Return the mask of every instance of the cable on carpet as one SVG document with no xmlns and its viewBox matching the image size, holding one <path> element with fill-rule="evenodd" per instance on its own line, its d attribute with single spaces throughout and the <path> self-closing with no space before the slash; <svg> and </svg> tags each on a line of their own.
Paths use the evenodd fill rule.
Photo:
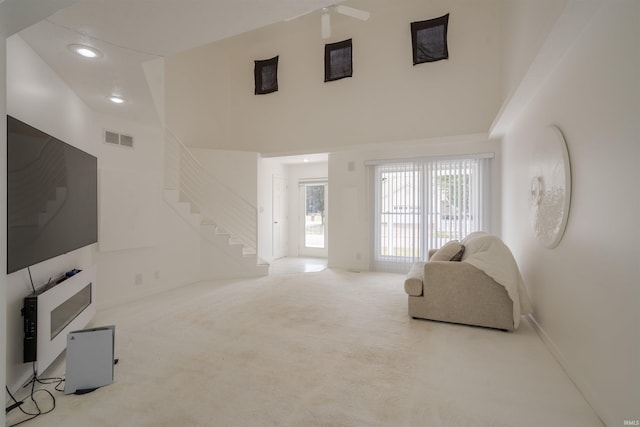
<svg viewBox="0 0 640 427">
<path fill-rule="evenodd" d="M 35 362 L 32 363 L 33 375 L 32 379 L 22 388 L 31 387 L 30 394 L 30 398 L 38 412 L 29 412 L 23 409 L 21 406 L 23 402 L 19 402 L 10 391 L 8 387 L 5 385 L 6 390 L 14 404 L 14 408 L 19 408 L 21 412 L 29 417 L 23 420 L 9 426 L 12 427 L 22 424 L 35 418 L 52 412 L 56 406 L 56 400 L 54 395 L 48 390 L 43 388 L 39 389 L 36 389 L 36 384 L 46 385 L 55 384 L 54 391 L 63 392 L 64 390 L 58 387 L 65 381 L 64 378 L 59 377 L 45 378 L 38 378 L 36 373 Z M 35 394 L 42 391 L 50 396 L 52 403 L 52 408 L 45 411 L 42 410 L 35 398 Z"/>
</svg>

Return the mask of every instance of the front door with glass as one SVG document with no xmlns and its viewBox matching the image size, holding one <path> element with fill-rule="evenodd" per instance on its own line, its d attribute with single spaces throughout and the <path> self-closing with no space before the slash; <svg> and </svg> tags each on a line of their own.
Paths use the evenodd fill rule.
<svg viewBox="0 0 640 427">
<path fill-rule="evenodd" d="M 326 182 L 316 182 L 312 183 L 300 183 L 301 217 L 301 228 L 300 255 L 308 256 L 327 257 L 327 233 L 328 217 L 327 189 L 328 187 Z"/>
</svg>

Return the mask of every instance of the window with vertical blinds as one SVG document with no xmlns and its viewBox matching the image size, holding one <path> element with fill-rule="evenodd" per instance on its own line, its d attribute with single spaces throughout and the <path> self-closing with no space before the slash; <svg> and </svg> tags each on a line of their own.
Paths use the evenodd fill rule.
<svg viewBox="0 0 640 427">
<path fill-rule="evenodd" d="M 373 169 L 372 174 L 374 195 L 373 270 L 379 271 L 407 273 L 414 261 L 425 260 L 429 249 L 441 247 L 450 240 L 463 238 L 471 232 L 482 230 L 489 231 L 490 183 L 490 160 L 493 155 L 478 155 L 464 158 L 440 158 L 382 163 L 370 165 Z"/>
</svg>

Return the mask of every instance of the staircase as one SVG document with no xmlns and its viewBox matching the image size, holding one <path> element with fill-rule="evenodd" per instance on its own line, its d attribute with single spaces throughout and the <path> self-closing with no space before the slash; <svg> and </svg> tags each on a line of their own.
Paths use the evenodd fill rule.
<svg viewBox="0 0 640 427">
<path fill-rule="evenodd" d="M 257 211 L 255 207 L 210 174 L 194 156 L 191 152 L 174 134 L 167 130 L 165 137 L 165 200 L 206 242 L 221 250 L 236 262 L 238 269 L 238 276 L 261 276 L 268 275 L 269 265 L 257 257 Z"/>
</svg>

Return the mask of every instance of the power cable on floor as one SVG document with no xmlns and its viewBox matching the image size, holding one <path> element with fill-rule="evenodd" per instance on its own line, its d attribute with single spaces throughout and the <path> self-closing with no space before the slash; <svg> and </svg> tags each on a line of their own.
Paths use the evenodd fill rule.
<svg viewBox="0 0 640 427">
<path fill-rule="evenodd" d="M 64 382 L 64 378 L 59 377 L 47 378 L 38 378 L 36 373 L 35 362 L 32 363 L 33 374 L 32 378 L 23 388 L 31 387 L 30 394 L 30 398 L 38 412 L 28 412 L 21 407 L 24 402 L 17 400 L 6 385 L 4 385 L 9 396 L 14 403 L 10 408 L 14 409 L 17 408 L 25 415 L 29 417 L 9 426 L 12 427 L 22 424 L 35 418 L 52 412 L 56 406 L 56 400 L 54 395 L 49 390 L 42 388 L 36 390 L 36 384 L 45 385 L 55 384 L 54 389 L 59 392 L 64 391 L 58 387 Z M 52 405 L 51 409 L 44 411 L 41 409 L 35 397 L 37 392 L 42 392 L 48 394 L 51 399 Z"/>
</svg>

